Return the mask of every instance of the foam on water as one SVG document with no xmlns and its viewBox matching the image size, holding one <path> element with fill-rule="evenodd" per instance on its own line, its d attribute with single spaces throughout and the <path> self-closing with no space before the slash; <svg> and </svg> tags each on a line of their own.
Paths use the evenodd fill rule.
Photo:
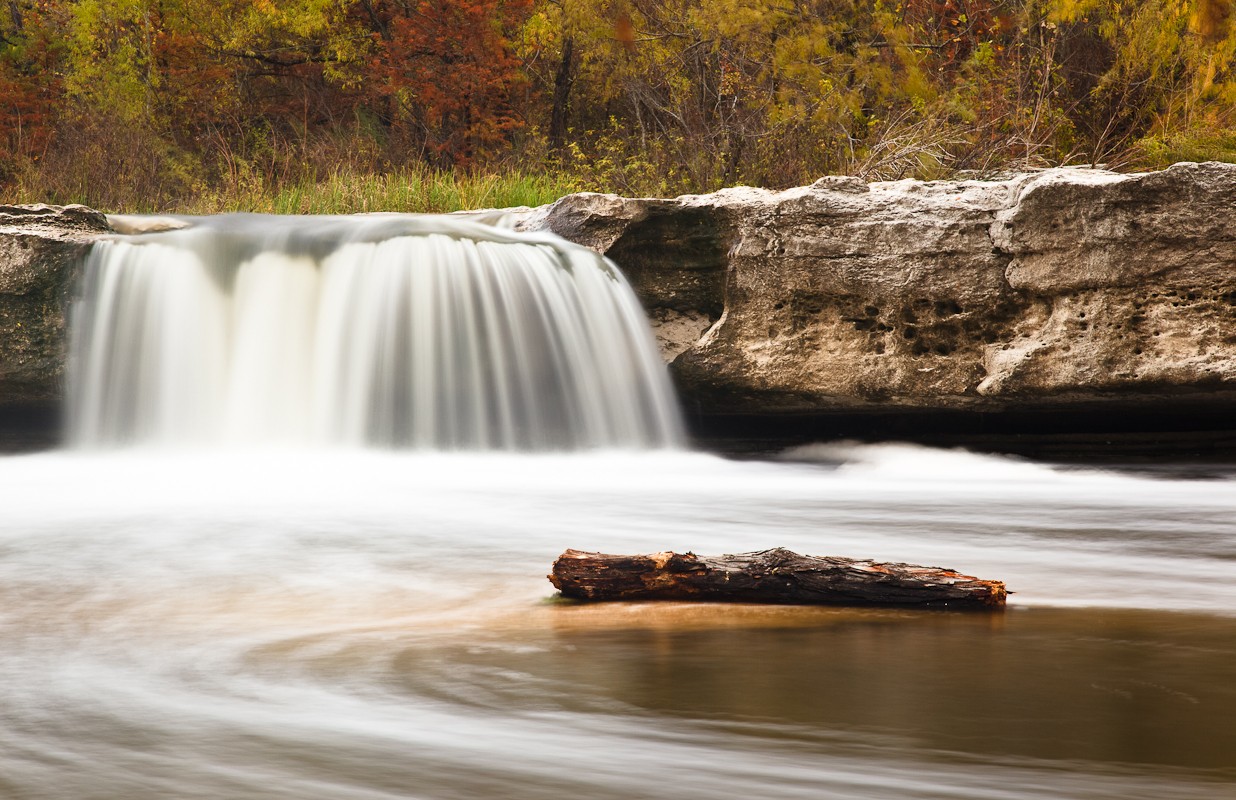
<svg viewBox="0 0 1236 800">
<path fill-rule="evenodd" d="M 353 451 L 72 452 L 0 459 L 5 508 L 0 536 L 0 795 L 28 798 L 180 797 L 287 798 L 681 796 L 681 764 L 703 764 L 691 783 L 715 797 L 972 798 L 1211 798 L 1231 791 L 1236 775 L 1213 771 L 1234 738 L 1213 715 L 1236 707 L 1228 675 L 1236 594 L 1236 496 L 1229 481 L 1156 480 L 1102 473 L 1069 473 L 1002 459 L 913 448 L 855 446 L 825 464 L 738 462 L 690 453 L 510 454 Z M 603 626 L 575 620 L 571 608 L 548 605 L 547 567 L 566 546 L 628 553 L 672 549 L 714 553 L 766 548 L 932 563 L 1007 581 L 1015 592 L 1008 617 L 824 612 L 778 633 L 786 618 L 702 633 L 621 610 Z M 1123 608 L 1041 623 L 1053 606 Z M 1174 609 L 1187 615 L 1146 615 L 1136 609 Z"/>
</svg>

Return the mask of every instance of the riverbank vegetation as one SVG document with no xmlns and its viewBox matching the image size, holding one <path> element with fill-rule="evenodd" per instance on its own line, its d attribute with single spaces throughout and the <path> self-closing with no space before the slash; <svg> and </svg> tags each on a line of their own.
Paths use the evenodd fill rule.
<svg viewBox="0 0 1236 800">
<path fill-rule="evenodd" d="M 669 195 L 743 183 L 783 188 L 835 172 L 872 179 L 935 178 L 1064 164 L 1103 164 L 1125 170 L 1161 167 L 1176 160 L 1236 159 L 1236 17 L 1232 0 L 945 0 L 609 0 L 5 0 L 0 27 L 0 200 L 86 203 L 109 210 L 262 211 L 437 210 L 541 203 L 574 189 Z"/>
</svg>

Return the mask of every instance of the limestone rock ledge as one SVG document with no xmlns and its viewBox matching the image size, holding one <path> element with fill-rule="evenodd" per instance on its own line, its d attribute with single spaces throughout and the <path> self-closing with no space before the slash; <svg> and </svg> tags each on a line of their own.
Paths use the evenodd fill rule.
<svg viewBox="0 0 1236 800">
<path fill-rule="evenodd" d="M 1124 415 L 1131 430 L 1175 427 L 1236 430 L 1236 164 L 1179 164 L 1161 172 L 1127 175 L 1084 169 L 1054 169 L 993 181 L 867 183 L 837 176 L 783 192 L 738 188 L 673 199 L 634 199 L 582 193 L 518 215 L 517 228 L 552 231 L 615 258 L 644 302 L 689 414 L 699 420 L 779 420 L 808 435 L 845 433 L 844 425 L 808 426 L 805 422 L 882 415 L 910 419 L 913 434 L 924 420 L 953 416 L 964 430 L 1007 413 L 1081 419 L 1079 430 Z M 76 267 L 90 242 L 113 231 L 106 217 L 88 208 L 0 205 L 0 428 L 23 429 L 26 409 L 54 415 L 63 395 L 66 309 Z M 879 435 L 904 435 L 881 422 Z"/>
<path fill-rule="evenodd" d="M 992 181 L 866 183 L 854 178 L 827 177 L 808 187 L 779 192 L 742 188 L 665 200 L 578 193 L 531 213 L 520 224 L 527 229 L 547 229 L 608 254 L 623 267 L 656 324 L 670 331 L 660 339 L 688 411 L 705 416 L 793 416 L 900 412 L 1104 410 L 1195 407 L 1230 414 L 1236 400 L 1236 165 L 1182 163 L 1160 172 L 1130 174 L 1064 167 Z"/>
<path fill-rule="evenodd" d="M 51 206 L 41 204 L 20 206 L 0 205 L 0 410 L 9 415 L 44 409 L 53 414 L 62 399 L 65 362 L 66 307 L 77 265 L 93 240 L 111 230 L 104 215 L 83 206 Z"/>
</svg>

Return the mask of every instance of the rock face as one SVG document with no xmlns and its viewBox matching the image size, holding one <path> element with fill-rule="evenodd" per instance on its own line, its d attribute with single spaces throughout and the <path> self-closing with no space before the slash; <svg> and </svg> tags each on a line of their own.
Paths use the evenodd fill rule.
<svg viewBox="0 0 1236 800">
<path fill-rule="evenodd" d="M 62 400 L 67 300 L 76 266 L 92 241 L 110 230 L 103 214 L 81 206 L 0 206 L 0 414 L 11 415 L 55 409 Z"/>
<path fill-rule="evenodd" d="M 626 271 L 654 320 L 675 327 L 661 342 L 688 409 L 702 417 L 976 411 L 984 412 L 1133 411 L 1189 405 L 1226 416 L 1236 398 L 1236 164 L 1179 164 L 1161 172 L 1127 175 L 1084 169 L 1056 169 L 995 181 L 865 183 L 851 178 L 825 178 L 810 186 L 777 193 L 745 188 L 667 200 L 637 200 L 590 194 L 569 196 L 527 217 L 523 226 L 549 229 L 608 254 Z"/>
<path fill-rule="evenodd" d="M 1236 164 L 1179 164 L 1161 172 L 1127 175 L 1081 169 L 1056 169 L 994 181 L 864 183 L 852 178 L 824 178 L 810 186 L 779 192 L 742 188 L 667 200 L 580 193 L 523 214 L 518 227 L 554 232 L 611 256 L 623 268 L 646 306 L 686 407 L 699 429 L 719 420 L 730 434 L 751 420 L 777 421 L 809 435 L 847 432 L 837 419 L 958 419 L 962 428 L 1016 414 L 1076 422 L 1080 431 L 1124 419 L 1129 430 L 1179 427 L 1236 432 Z M 82 207 L 0 206 L 0 425 L 26 409 L 54 409 L 61 399 L 64 369 L 65 311 L 75 265 L 90 242 L 112 230 L 103 215 Z"/>
</svg>

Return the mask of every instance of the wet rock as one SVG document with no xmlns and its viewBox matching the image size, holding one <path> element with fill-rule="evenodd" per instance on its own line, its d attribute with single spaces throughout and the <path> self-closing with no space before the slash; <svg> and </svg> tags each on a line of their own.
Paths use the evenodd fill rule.
<svg viewBox="0 0 1236 800">
<path fill-rule="evenodd" d="M 27 417 L 39 409 L 55 408 L 61 401 L 65 363 L 66 307 L 76 265 L 92 241 L 111 230 L 103 214 L 83 206 L 51 206 L 43 205 L 0 206 L 0 412 Z"/>
</svg>

